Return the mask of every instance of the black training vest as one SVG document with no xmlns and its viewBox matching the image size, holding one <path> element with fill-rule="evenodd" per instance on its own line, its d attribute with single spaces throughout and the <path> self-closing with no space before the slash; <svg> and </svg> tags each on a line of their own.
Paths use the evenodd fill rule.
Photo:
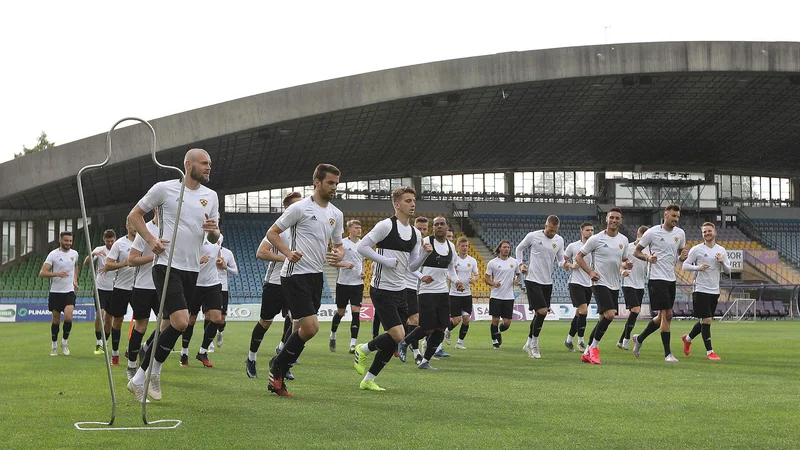
<svg viewBox="0 0 800 450">
<path fill-rule="evenodd" d="M 435 268 L 446 269 L 450 264 L 452 260 L 452 248 L 447 243 L 448 251 L 447 255 L 442 255 L 437 253 L 434 243 L 434 236 L 430 236 L 429 241 L 433 249 L 423 263 L 423 267 L 430 267 Z"/>
<path fill-rule="evenodd" d="M 417 243 L 415 229 L 412 228 L 411 239 L 407 241 L 402 239 L 398 232 L 396 216 L 392 216 L 390 219 L 392 223 L 392 229 L 388 235 L 382 240 L 376 244 L 376 248 L 405 252 L 410 253 L 412 252 Z"/>
</svg>

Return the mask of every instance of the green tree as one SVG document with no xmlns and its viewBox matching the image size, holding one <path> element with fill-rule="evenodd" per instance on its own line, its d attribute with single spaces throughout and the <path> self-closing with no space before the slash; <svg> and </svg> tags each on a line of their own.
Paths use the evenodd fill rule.
<svg viewBox="0 0 800 450">
<path fill-rule="evenodd" d="M 14 158 L 20 157 L 30 153 L 36 152 L 53 147 L 56 145 L 54 142 L 50 142 L 47 138 L 46 134 L 43 130 L 37 140 L 37 144 L 33 147 L 29 148 L 23 145 L 23 151 L 20 153 L 15 153 Z"/>
</svg>

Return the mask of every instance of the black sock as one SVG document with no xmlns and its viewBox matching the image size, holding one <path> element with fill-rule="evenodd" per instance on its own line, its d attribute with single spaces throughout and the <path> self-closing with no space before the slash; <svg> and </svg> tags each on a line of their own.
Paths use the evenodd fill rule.
<svg viewBox="0 0 800 450">
<path fill-rule="evenodd" d="M 607 319 L 605 316 L 601 316 L 595 329 L 593 333 L 593 339 L 596 339 L 599 343 L 607 330 L 612 320 Z"/>
<path fill-rule="evenodd" d="M 143 333 L 139 332 L 134 328 L 131 333 L 131 336 L 129 340 L 128 355 L 128 360 L 133 362 L 137 361 L 138 354 L 140 350 L 142 340 L 144 336 Z"/>
<path fill-rule="evenodd" d="M 223 323 L 220 325 L 218 325 L 218 332 L 221 333 L 224 331 L 226 325 L 225 316 L 223 316 Z"/>
<path fill-rule="evenodd" d="M 701 332 L 705 346 L 706 350 L 708 351 L 712 351 L 711 334 L 710 327 L 711 329 L 711 324 L 702 324 L 701 326 L 702 330 Z"/>
<path fill-rule="evenodd" d="M 377 315 L 373 318 L 372 329 L 372 333 L 373 339 L 377 337 L 379 335 L 380 331 L 380 322 L 377 317 Z"/>
<path fill-rule="evenodd" d="M 205 331 L 207 329 L 211 322 L 208 318 L 206 318 L 204 319 L 203 330 Z"/>
<path fill-rule="evenodd" d="M 69 337 L 72 327 L 72 321 L 66 321 L 64 322 L 63 333 L 63 339 L 67 340 Z"/>
<path fill-rule="evenodd" d="M 536 319 L 538 316 L 538 314 L 537 313 L 533 313 L 535 314 L 534 319 L 532 319 L 530 324 L 529 331 L 529 338 L 532 338 L 534 334 L 534 331 Z"/>
<path fill-rule="evenodd" d="M 367 345 L 370 351 L 374 351 L 382 349 L 389 349 L 394 341 L 392 337 L 388 333 L 384 333 L 367 343 Z"/>
<path fill-rule="evenodd" d="M 111 336 L 110 332 L 104 332 L 105 336 L 106 343 L 107 342 L 109 341 Z"/>
<path fill-rule="evenodd" d="M 95 332 L 96 340 L 98 341 L 102 341 L 102 333 L 97 331 Z"/>
<path fill-rule="evenodd" d="M 216 335 L 218 330 L 218 326 L 215 322 L 209 321 L 204 331 L 203 341 L 201 345 L 202 348 L 207 350 L 212 342 Z"/>
<path fill-rule="evenodd" d="M 632 331 L 635 326 L 636 321 L 638 317 L 638 313 L 634 312 L 630 312 L 621 336 L 619 342 L 622 342 L 623 339 L 630 339 Z"/>
<path fill-rule="evenodd" d="M 150 348 L 152 345 L 154 339 L 155 333 L 155 329 L 148 338 L 144 346 L 146 348 Z"/>
<path fill-rule="evenodd" d="M 298 359 L 304 348 L 305 342 L 299 337 L 299 331 L 294 331 L 289 337 L 286 342 L 284 347 L 277 356 L 274 362 L 275 366 L 279 368 L 284 374 L 292 364 Z"/>
<path fill-rule="evenodd" d="M 702 329 L 701 328 L 701 323 L 699 320 L 693 327 L 689 334 L 688 334 L 691 339 L 693 339 L 697 336 L 701 334 Z"/>
<path fill-rule="evenodd" d="M 597 327 L 599 323 L 599 320 L 598 323 L 596 323 L 590 334 L 588 342 L 590 346 L 595 337 L 597 329 Z"/>
<path fill-rule="evenodd" d="M 444 332 L 440 330 L 434 330 L 429 337 L 427 346 L 424 358 L 430 361 L 436 352 L 438 347 L 442 343 L 444 336 Z"/>
<path fill-rule="evenodd" d="M 410 343 L 411 348 L 416 350 L 419 349 L 419 340 L 416 338 L 410 341 L 405 341 Z M 412 324 L 408 324 L 408 327 L 409 331 L 407 335 L 407 336 L 413 333 L 416 328 L 417 330 L 418 326 L 419 325 Z"/>
<path fill-rule="evenodd" d="M 419 342 L 417 341 L 425 336 L 425 331 L 421 327 L 415 326 L 414 330 L 409 335 L 404 338 L 403 342 L 406 344 L 410 344 L 414 342 Z"/>
<path fill-rule="evenodd" d="M 360 312 L 353 312 L 352 314 L 351 325 L 351 339 L 357 339 L 358 337 L 360 326 Z"/>
<path fill-rule="evenodd" d="M 586 326 L 587 320 L 587 314 L 578 314 L 577 317 L 578 317 L 577 326 L 577 334 L 579 338 L 580 338 L 584 337 L 585 333 Z"/>
<path fill-rule="evenodd" d="M 192 324 L 188 324 L 182 335 L 182 348 L 188 348 L 190 344 L 191 338 L 192 340 L 194 325 Z"/>
<path fill-rule="evenodd" d="M 671 350 L 670 346 L 671 332 L 667 331 L 667 332 L 662 331 L 661 334 L 662 343 L 664 348 L 665 357 L 666 357 L 672 353 Z"/>
<path fill-rule="evenodd" d="M 178 339 L 181 335 L 181 333 L 170 325 L 168 325 L 159 335 L 159 339 L 156 345 L 152 345 L 149 347 L 140 367 L 144 370 L 147 370 L 154 347 L 155 349 L 155 360 L 163 363 L 169 355 Z"/>
<path fill-rule="evenodd" d="M 375 358 L 369 369 L 370 374 L 377 376 L 385 366 L 391 359 L 395 350 L 397 345 L 388 333 L 385 333 L 372 340 L 368 345 L 372 350 L 373 346 L 377 351 Z"/>
<path fill-rule="evenodd" d="M 658 330 L 660 326 L 653 321 L 655 320 L 650 320 L 647 325 L 645 329 L 642 333 L 638 335 L 638 343 L 643 343 L 645 339 L 651 334 Z"/>
<path fill-rule="evenodd" d="M 284 343 L 284 346 L 292 334 L 293 332 L 293 324 L 292 320 L 287 318 L 286 320 L 284 324 L 284 332 L 280 341 Z M 288 321 L 288 328 L 287 325 L 286 321 Z"/>
<path fill-rule="evenodd" d="M 264 336 L 268 329 L 263 327 L 260 322 L 257 322 L 254 327 L 251 335 L 250 352 L 257 353 Z"/>
<path fill-rule="evenodd" d="M 459 334 L 459 339 L 461 340 L 465 339 L 466 336 L 469 330 L 469 325 L 465 324 L 462 323 L 461 326 Z"/>
<path fill-rule="evenodd" d="M 112 342 L 112 350 L 114 351 L 118 351 L 121 338 L 121 330 L 117 329 L 113 329 L 111 330 Z"/>
<path fill-rule="evenodd" d="M 52 342 L 57 342 L 59 331 L 60 326 L 59 324 L 51 323 L 51 336 Z"/>
<path fill-rule="evenodd" d="M 536 313 L 535 318 L 534 316 L 533 323 L 535 324 L 532 331 L 533 333 L 533 337 L 538 337 L 540 333 L 543 326 L 544 322 L 546 316 Z"/>
<path fill-rule="evenodd" d="M 491 324 L 490 327 L 491 340 L 498 340 L 499 342 L 499 336 L 500 334 L 498 325 Z"/>
<path fill-rule="evenodd" d="M 448 325 L 447 329 L 451 331 L 458 325 L 453 322 L 452 318 L 451 318 L 448 324 Z"/>
<path fill-rule="evenodd" d="M 570 328 L 568 334 L 568 335 L 573 337 L 576 335 L 577 331 L 578 314 L 576 313 L 571 322 Z"/>
<path fill-rule="evenodd" d="M 331 332 L 336 333 L 338 330 L 338 328 L 343 316 L 342 316 L 337 313 L 333 316 L 331 330 Z"/>
</svg>

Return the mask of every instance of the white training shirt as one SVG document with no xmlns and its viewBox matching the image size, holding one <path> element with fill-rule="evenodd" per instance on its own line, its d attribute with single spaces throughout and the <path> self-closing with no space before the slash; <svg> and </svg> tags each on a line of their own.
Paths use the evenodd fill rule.
<svg viewBox="0 0 800 450">
<path fill-rule="evenodd" d="M 570 270 L 570 277 L 568 283 L 571 284 L 576 284 L 585 287 L 592 287 L 592 282 L 590 276 L 579 267 Z M 577 262 L 575 258 L 577 254 L 583 246 L 583 242 L 579 240 L 568 245 L 565 250 L 564 255 L 567 260 L 571 263 L 575 263 Z M 592 255 L 590 254 L 584 256 L 584 260 L 589 267 L 592 267 Z"/>
<path fill-rule="evenodd" d="M 685 247 L 686 243 L 685 233 L 681 228 L 675 227 L 670 231 L 665 231 L 662 224 L 651 228 L 646 231 L 640 240 L 639 245 L 649 248 L 651 254 L 655 254 L 657 258 L 657 262 L 651 265 L 649 279 L 654 280 L 676 281 L 675 268 L 679 255 L 679 251 Z"/>
<path fill-rule="evenodd" d="M 135 268 L 126 265 L 112 272 L 110 275 L 114 277 L 113 289 L 119 289 L 129 291 L 133 289 L 135 274 Z M 107 256 L 107 260 L 114 261 L 118 263 L 127 261 L 133 241 L 126 235 L 116 240 Z"/>
<path fill-rule="evenodd" d="M 524 249 L 529 251 L 529 258 L 528 271 L 525 279 L 543 285 L 549 285 L 553 284 L 552 272 L 553 274 L 554 264 L 563 265 L 564 259 L 564 251 L 565 247 L 563 238 L 557 234 L 551 239 L 546 236 L 543 230 L 539 230 L 527 234 L 523 240 L 516 248 L 516 261 L 524 261 L 523 256 Z"/>
<path fill-rule="evenodd" d="M 268 261 L 264 281 L 265 283 L 277 285 L 281 285 L 281 274 L 284 261 Z M 290 247 L 291 245 L 291 230 L 284 230 L 279 236 L 284 244 Z M 272 245 L 271 251 L 275 254 L 280 254 L 280 252 Z M 265 235 L 262 241 L 271 244 Z"/>
<path fill-rule="evenodd" d="M 609 236 L 605 229 L 589 238 L 580 251 L 584 255 L 592 254 L 593 258 L 590 268 L 600 276 L 599 280 L 593 282 L 594 285 L 607 287 L 611 290 L 619 291 L 621 284 L 620 280 L 621 272 L 622 260 L 629 258 L 628 238 L 619 231 L 615 236 Z"/>
<path fill-rule="evenodd" d="M 447 283 L 449 279 L 454 288 L 457 280 L 457 275 L 454 268 L 457 252 L 453 243 L 449 241 L 441 242 L 431 236 L 430 238 L 423 238 L 425 243 L 429 243 L 433 240 L 433 247 L 436 253 L 441 257 L 446 257 L 449 250 L 452 257 L 447 268 L 432 267 L 424 265 L 419 269 L 423 277 L 430 276 L 434 279 L 431 283 L 427 283 L 420 281 L 419 285 L 418 294 L 443 293 L 449 293 L 450 289 Z M 428 256 L 433 255 L 433 252 L 427 254 Z"/>
<path fill-rule="evenodd" d="M 313 197 L 307 197 L 290 205 L 275 223 L 282 231 L 290 230 L 291 242 L 289 246 L 291 250 L 300 252 L 304 255 L 298 262 L 294 263 L 287 261 L 281 269 L 281 276 L 286 277 L 299 274 L 321 273 L 325 264 L 329 240 L 335 245 L 342 244 L 343 224 L 343 213 L 331 203 L 323 207 L 314 202 Z"/>
<path fill-rule="evenodd" d="M 413 271 L 409 271 L 410 262 L 420 254 L 422 237 L 420 231 L 410 224 L 405 226 L 400 220 L 397 220 L 397 232 L 400 239 L 407 242 L 411 239 L 413 232 L 416 237 L 416 243 L 411 252 L 377 248 L 377 254 L 386 259 L 396 259 L 398 264 L 389 266 L 373 260 L 370 286 L 381 289 L 395 292 L 404 290 L 407 286 L 407 275 Z M 365 256 L 361 248 L 377 244 L 389 236 L 392 230 L 392 217 L 379 221 L 373 228 L 360 242 L 358 248 L 360 253 Z"/>
<path fill-rule="evenodd" d="M 94 266 L 96 273 L 95 281 L 96 285 L 99 290 L 109 291 L 113 291 L 113 274 L 108 274 L 104 272 L 100 273 L 100 269 L 104 267 L 110 249 L 103 245 L 95 248 L 92 252 L 93 254 L 99 252 L 104 252 L 105 256 L 100 255 L 93 257 Z"/>
<path fill-rule="evenodd" d="M 228 275 L 234 276 L 238 274 L 238 268 L 233 253 L 228 249 L 224 247 L 221 247 L 220 256 L 224 261 L 228 269 L 223 269 L 217 268 L 218 273 L 222 286 L 222 291 L 225 292 L 229 291 Z"/>
<path fill-rule="evenodd" d="M 358 243 L 362 240 L 360 238 L 354 243 L 349 237 L 343 239 L 343 249 L 345 252 L 341 263 L 351 263 L 355 266 L 351 269 L 339 266 L 338 271 L 337 284 L 352 286 L 363 285 L 364 282 L 361 276 L 363 272 L 363 256 L 357 252 Z"/>
<path fill-rule="evenodd" d="M 185 189 L 180 221 L 178 225 L 177 243 L 172 260 L 172 267 L 181 270 L 192 272 L 199 272 L 200 251 L 205 238 L 205 233 L 202 228 L 207 214 L 210 219 L 219 220 L 218 208 L 219 204 L 216 192 L 207 187 L 200 185 L 196 190 Z M 159 234 L 154 237 L 171 240 L 176 223 L 176 215 L 181 186 L 180 179 L 156 183 L 138 203 L 138 207 L 147 212 L 158 206 L 159 220 Z M 163 244 L 166 251 L 155 257 L 154 264 L 166 266 L 169 256 L 170 249 L 174 242 Z"/>
<path fill-rule="evenodd" d="M 683 264 L 683 269 L 689 271 L 695 271 L 694 292 L 713 294 L 720 294 L 720 274 L 723 272 L 730 274 L 730 264 L 726 249 L 715 243 L 714 247 L 709 247 L 704 243 L 692 247 L 689 251 L 687 260 Z M 704 264 L 710 265 L 704 272 L 697 269 Z M 716 254 L 722 255 L 723 259 L 722 264 L 716 260 Z"/>
<path fill-rule="evenodd" d="M 152 271 L 153 263 L 152 261 L 140 266 L 135 267 L 135 278 L 133 287 L 137 289 L 146 289 L 155 290 L 155 287 L 152 276 Z M 138 234 L 131 245 L 131 249 L 141 252 L 142 256 L 148 256 L 154 254 L 150 248 L 150 247 L 141 235 Z M 149 232 L 154 236 L 158 236 L 158 226 L 151 221 L 146 223 L 146 226 Z"/>
<path fill-rule="evenodd" d="M 490 298 L 502 300 L 514 300 L 513 282 L 515 277 L 520 274 L 518 261 L 514 258 L 510 257 L 504 260 L 499 257 L 496 257 L 487 264 L 486 274 L 491 276 L 493 281 L 499 281 L 502 285 L 498 287 L 491 286 L 490 293 Z"/>
<path fill-rule="evenodd" d="M 622 282 L 622 287 L 629 287 L 635 289 L 644 289 L 646 284 L 647 268 L 648 263 L 632 256 L 638 243 L 638 241 L 628 244 L 629 252 L 629 260 L 633 263 L 633 267 L 629 270 L 629 274 L 627 277 L 623 277 Z M 650 256 L 646 249 L 642 251 L 645 255 Z"/>
<path fill-rule="evenodd" d="M 205 241 L 201 249 L 201 256 L 208 256 L 208 261 L 200 264 L 200 268 L 196 284 L 199 287 L 207 287 L 219 285 L 221 282 L 216 264 L 216 260 L 220 253 L 221 247 L 218 245 Z"/>
<path fill-rule="evenodd" d="M 470 278 L 474 275 L 478 275 L 478 265 L 476 259 L 469 255 L 462 259 L 457 253 L 454 257 L 454 268 L 459 279 L 464 285 L 464 291 L 457 291 L 455 283 L 451 283 L 450 288 L 450 296 L 472 296 L 471 287 L 469 283 Z"/>
<path fill-rule="evenodd" d="M 51 266 L 50 272 L 57 272 L 66 271 L 68 274 L 65 278 L 57 277 L 50 278 L 50 287 L 49 291 L 53 293 L 65 293 L 74 292 L 75 270 L 75 265 L 79 257 L 78 252 L 73 249 L 63 252 L 60 246 L 50 252 L 46 258 L 45 263 Z"/>
</svg>

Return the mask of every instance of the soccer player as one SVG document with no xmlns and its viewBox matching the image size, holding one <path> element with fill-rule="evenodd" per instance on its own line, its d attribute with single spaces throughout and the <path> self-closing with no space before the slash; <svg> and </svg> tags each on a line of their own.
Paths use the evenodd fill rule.
<svg viewBox="0 0 800 450">
<path fill-rule="evenodd" d="M 143 337 L 147 330 L 151 310 L 157 317 L 160 306 L 160 298 L 155 288 L 152 273 L 154 254 L 142 236 L 138 233 L 131 246 L 128 256 L 128 266 L 135 268 L 135 277 L 133 285 L 131 300 L 131 307 L 133 311 L 134 328 L 131 332 L 128 349 L 128 362 L 126 372 L 129 381 L 136 373 L 137 365 L 137 359 L 141 350 Z M 146 224 L 147 228 L 151 235 L 158 235 L 158 212 L 156 206 L 153 219 Z M 148 342 L 151 343 L 153 334 Z"/>
<path fill-rule="evenodd" d="M 489 312 L 492 319 L 490 327 L 493 348 L 499 349 L 502 344 L 502 333 L 510 327 L 513 316 L 514 295 L 513 286 L 520 283 L 520 265 L 515 258 L 510 257 L 511 245 L 509 241 L 503 239 L 494 250 L 496 257 L 487 264 L 484 280 L 490 287 L 490 295 Z M 503 323 L 499 324 L 502 317 Z"/>
<path fill-rule="evenodd" d="M 221 347 L 224 341 L 223 332 L 225 328 L 227 313 L 229 302 L 229 276 L 236 276 L 238 273 L 238 268 L 233 253 L 227 248 L 222 246 L 222 239 L 218 240 L 220 247 L 219 255 L 216 260 L 216 265 L 222 288 L 222 307 L 221 311 L 222 319 L 222 323 L 218 328 L 216 339 L 216 346 Z"/>
<path fill-rule="evenodd" d="M 185 154 L 184 165 L 186 176 L 186 187 L 179 221 L 177 216 L 178 200 L 181 188 L 181 180 L 172 180 L 155 183 L 128 215 L 135 228 L 155 254 L 152 272 L 156 290 L 160 296 L 166 283 L 167 290 L 163 312 L 169 317 L 160 324 L 162 331 L 157 342 L 149 347 L 140 367 L 127 385 L 127 389 L 136 396 L 138 402 L 143 402 L 145 373 L 149 366 L 151 352 L 155 352 L 149 390 L 150 397 L 156 401 L 162 398 L 160 379 L 161 369 L 179 337 L 188 325 L 189 317 L 187 298 L 192 300 L 197 281 L 200 263 L 200 254 L 204 239 L 214 243 L 220 238 L 217 223 L 219 217 L 217 193 L 201 184 L 209 181 L 211 169 L 211 158 L 204 149 L 191 149 Z M 159 207 L 159 235 L 154 235 L 148 230 L 143 217 L 155 207 Z M 170 245 L 175 245 L 169 279 L 165 279 Z M 164 242 L 170 239 L 177 226 L 177 242 Z"/>
<path fill-rule="evenodd" d="M 680 205 L 670 205 L 665 208 L 663 224 L 648 229 L 639 241 L 633 256 L 643 261 L 650 262 L 650 271 L 648 285 L 651 309 L 657 312 L 657 316 L 650 321 L 642 333 L 633 336 L 633 355 L 639 357 L 642 344 L 647 337 L 660 328 L 666 362 L 678 362 L 670 348 L 672 310 L 676 294 L 676 279 L 675 272 L 676 258 L 683 262 L 688 258 L 688 249 L 684 249 L 686 241 L 684 231 L 677 226 L 680 215 Z M 642 252 L 647 246 L 650 250 L 649 256 Z"/>
<path fill-rule="evenodd" d="M 616 347 L 625 350 L 629 350 L 630 336 L 640 312 L 646 280 L 647 263 L 637 258 L 630 258 L 633 265 L 631 269 L 627 271 L 623 269 L 622 291 L 629 314 L 629 315 L 622 333 Z M 633 255 L 637 245 L 648 227 L 643 225 L 637 231 L 637 240 L 629 244 L 630 255 Z"/>
<path fill-rule="evenodd" d="M 683 264 L 683 270 L 696 272 L 693 294 L 693 315 L 700 319 L 688 334 L 682 336 L 684 347 L 684 354 L 689 356 L 693 339 L 702 334 L 707 360 L 720 361 L 713 349 L 711 341 L 711 325 L 720 294 L 720 272 L 731 274 L 731 268 L 726 249 L 716 243 L 716 229 L 714 224 L 706 221 L 701 228 L 704 243 L 692 248 Z"/>
<path fill-rule="evenodd" d="M 478 279 L 478 266 L 477 262 L 473 257 L 468 255 L 469 247 L 469 239 L 465 236 L 461 236 L 457 242 L 458 253 L 455 258 L 454 267 L 459 279 L 464 287 L 464 291 L 459 291 L 456 285 L 451 283 L 449 295 L 450 311 L 450 322 L 445 332 L 445 340 L 448 345 L 451 343 L 451 331 L 460 324 L 459 336 L 455 347 L 458 349 L 466 349 L 462 343 L 468 333 L 471 314 L 473 309 L 471 288 Z"/>
<path fill-rule="evenodd" d="M 464 283 L 459 279 L 454 267 L 456 250 L 453 244 L 446 239 L 446 231 L 449 226 L 446 218 L 440 216 L 433 219 L 434 235 L 424 239 L 426 256 L 420 270 L 422 277 L 418 292 L 418 297 L 420 312 L 420 325 L 398 345 L 398 352 L 401 360 L 405 360 L 406 346 L 413 340 L 417 340 L 426 336 L 430 336 L 424 357 L 418 365 L 419 369 L 438 370 L 430 365 L 430 361 L 444 337 L 444 331 L 449 325 L 450 313 L 448 280 L 460 293 L 465 290 Z"/>
<path fill-rule="evenodd" d="M 531 322 L 529 336 L 523 349 L 530 357 L 538 359 L 542 357 L 538 343 L 538 339 L 551 302 L 553 283 L 552 275 L 554 267 L 554 262 L 559 266 L 564 266 L 564 239 L 557 233 L 560 221 L 554 214 L 547 217 L 544 229 L 528 233 L 516 248 L 516 259 L 519 263 L 520 271 L 526 274 L 525 283 L 529 304 L 529 311 L 535 311 L 535 317 Z M 523 264 L 523 253 L 526 249 L 529 254 L 529 265 Z"/>
<path fill-rule="evenodd" d="M 126 225 L 127 235 L 117 241 L 113 245 L 108 255 L 103 269 L 108 275 L 114 277 L 112 298 L 106 309 L 106 323 L 111 322 L 112 352 L 111 366 L 119 366 L 119 348 L 121 337 L 121 329 L 124 316 L 132 299 L 132 292 L 135 275 L 135 269 L 128 264 L 128 258 L 132 244 L 136 236 L 136 231 L 128 219 Z M 115 272 L 115 275 L 109 275 L 108 272 Z"/>
<path fill-rule="evenodd" d="M 446 240 L 452 243 L 454 242 L 455 236 L 453 231 L 452 230 L 448 230 L 446 234 Z"/>
<path fill-rule="evenodd" d="M 293 319 L 300 322 L 300 328 L 288 338 L 283 349 L 271 362 L 268 389 L 280 396 L 291 396 L 286 389 L 283 377 L 303 351 L 306 342 L 313 338 L 320 328 L 316 315 L 321 304 L 323 284 L 323 267 L 326 262 L 330 264 L 341 261 L 342 256 L 343 216 L 340 210 L 329 202 L 335 197 L 340 175 L 339 169 L 329 164 L 318 164 L 313 175 L 314 190 L 312 195 L 290 206 L 268 231 L 267 236 L 271 244 L 287 258 L 281 270 L 281 285 Z M 286 246 L 279 234 L 291 228 L 291 245 Z M 332 252 L 328 252 L 329 243 L 333 244 Z"/>
<path fill-rule="evenodd" d="M 251 336 L 250 348 L 246 364 L 246 373 L 249 378 L 258 378 L 256 366 L 257 354 L 265 334 L 272 324 L 275 316 L 282 312 L 285 319 L 285 325 L 282 336 L 288 337 L 292 332 L 292 322 L 281 286 L 281 271 L 286 257 L 271 245 L 266 234 L 257 248 L 256 258 L 268 262 L 262 290 L 262 301 L 259 320 L 254 327 Z M 299 192 L 291 192 L 284 197 L 282 202 L 284 209 L 303 198 Z M 280 237 L 286 246 L 291 246 L 291 229 L 280 233 Z M 293 376 L 287 370 L 286 379 L 292 380 Z"/>
<path fill-rule="evenodd" d="M 407 314 L 404 291 L 407 285 L 407 274 L 417 270 L 427 256 L 421 249 L 422 236 L 418 229 L 411 225 L 410 218 L 415 211 L 416 193 L 412 187 L 403 186 L 392 190 L 392 201 L 395 213 L 392 217 L 380 221 L 361 241 L 357 249 L 361 255 L 373 262 L 370 286 L 370 297 L 386 332 L 367 343 L 356 347 L 354 365 L 357 372 L 364 377 L 359 386 L 363 390 L 381 391 L 386 390 L 375 383 L 375 379 L 390 360 L 399 343 L 405 338 L 404 318 Z M 378 351 L 368 371 L 366 366 L 369 352 Z M 372 249 L 373 244 L 378 251 Z"/>
<path fill-rule="evenodd" d="M 188 349 L 193 333 L 193 329 L 200 311 L 202 308 L 207 322 L 204 325 L 203 341 L 195 358 L 206 367 L 214 367 L 208 357 L 208 350 L 218 330 L 218 326 L 222 324 L 224 320 L 221 313 L 223 301 L 222 296 L 222 285 L 216 265 L 216 261 L 220 254 L 221 247 L 217 244 L 222 238 L 222 234 L 215 244 L 206 240 L 201 248 L 200 267 L 193 297 L 189 304 L 189 322 L 183 334 L 180 361 L 181 366 L 188 366 Z"/>
<path fill-rule="evenodd" d="M 591 334 L 592 341 L 581 357 L 583 362 L 601 365 L 599 343 L 616 315 L 620 285 L 620 275 L 622 269 L 630 269 L 633 265 L 628 261 L 629 257 L 628 238 L 618 230 L 622 222 L 622 214 L 620 209 L 616 207 L 611 207 L 608 212 L 606 218 L 607 225 L 605 230 L 588 238 L 576 256 L 576 260 L 582 270 L 589 276 L 593 283 L 592 289 L 597 305 L 600 318 Z M 591 267 L 587 262 L 585 257 L 592 254 Z"/>
<path fill-rule="evenodd" d="M 70 355 L 68 340 L 72 325 L 72 318 L 76 297 L 75 292 L 78 288 L 78 280 L 79 272 L 77 268 L 79 256 L 78 252 L 72 249 L 73 236 L 71 231 L 62 231 L 59 236 L 59 247 L 49 253 L 39 272 L 40 278 L 50 278 L 48 309 L 52 312 L 51 335 L 52 342 L 50 356 L 57 356 L 57 341 L 62 311 L 64 315 L 64 328 L 62 340 L 62 352 L 64 356 Z"/>
<path fill-rule="evenodd" d="M 329 348 L 334 353 L 336 349 L 336 333 L 349 302 L 351 306 L 351 337 L 349 349 L 349 353 L 354 354 L 360 326 L 360 313 L 364 287 L 363 256 L 356 250 L 361 237 L 362 229 L 360 221 L 354 219 L 347 222 L 348 237 L 343 240 L 344 255 L 343 260 L 333 265 L 339 268 L 336 287 L 336 297 L 337 311 L 332 320 Z"/>
<path fill-rule="evenodd" d="M 410 271 L 406 273 L 406 281 L 405 288 L 403 292 L 404 301 L 407 306 L 407 315 L 401 317 L 405 326 L 405 336 L 409 335 L 418 327 L 419 321 L 419 305 L 417 292 L 422 274 L 418 271 Z M 414 226 L 420 233 L 421 237 L 426 237 L 429 230 L 429 220 L 423 216 L 418 216 L 414 221 Z M 418 339 L 413 339 L 410 344 L 417 366 L 422 361 L 422 353 L 420 352 Z"/>
<path fill-rule="evenodd" d="M 578 349 L 582 352 L 586 349 L 584 337 L 588 312 L 588 305 L 592 296 L 592 281 L 588 274 L 582 270 L 576 260 L 577 255 L 584 244 L 594 233 L 593 223 L 583 222 L 580 228 L 581 240 L 573 242 L 567 246 L 564 253 L 567 260 L 564 265 L 565 269 L 570 271 L 570 278 L 568 284 L 569 293 L 573 305 L 576 309 L 569 331 L 564 343 L 570 352 L 574 352 L 573 338 L 578 334 Z M 592 265 L 592 254 L 584 255 L 587 265 Z"/>
<path fill-rule="evenodd" d="M 111 228 L 104 231 L 103 237 L 104 245 L 96 247 L 91 254 L 84 259 L 83 265 L 88 267 L 90 258 L 94 259 L 94 264 L 96 273 L 95 278 L 95 282 L 97 286 L 100 306 L 100 312 L 95 315 L 95 326 L 96 346 L 94 354 L 103 354 L 103 350 L 102 346 L 103 342 L 101 333 L 105 332 L 106 338 L 110 336 L 111 324 L 109 320 L 104 322 L 105 330 L 101 329 L 101 317 L 105 317 L 106 308 L 109 302 L 113 292 L 113 277 L 105 275 L 105 271 L 100 271 L 104 267 L 107 255 L 116 239 L 116 233 Z"/>
</svg>

